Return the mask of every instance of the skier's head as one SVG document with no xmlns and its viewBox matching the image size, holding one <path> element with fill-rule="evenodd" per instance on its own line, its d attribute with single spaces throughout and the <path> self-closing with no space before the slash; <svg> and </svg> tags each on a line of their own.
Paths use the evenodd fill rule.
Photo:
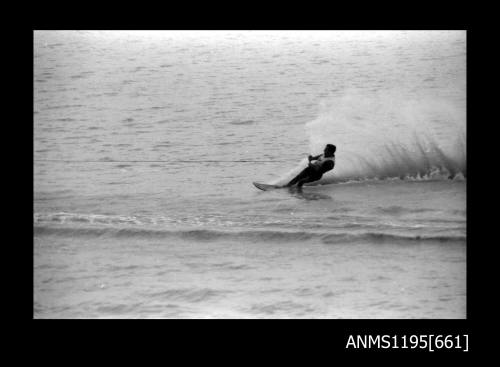
<svg viewBox="0 0 500 367">
<path fill-rule="evenodd" d="M 327 144 L 324 149 L 324 152 L 325 156 L 329 156 L 334 155 L 334 154 L 336 151 L 336 146 L 331 144 Z"/>
</svg>

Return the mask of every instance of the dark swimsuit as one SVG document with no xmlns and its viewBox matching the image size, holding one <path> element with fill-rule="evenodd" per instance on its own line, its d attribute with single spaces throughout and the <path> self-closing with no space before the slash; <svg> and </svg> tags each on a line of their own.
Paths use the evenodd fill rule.
<svg viewBox="0 0 500 367">
<path fill-rule="evenodd" d="M 311 182 L 320 180 L 325 172 L 329 170 L 333 169 L 334 165 L 335 157 L 327 157 L 326 160 L 332 162 L 332 167 L 325 171 L 321 170 L 322 166 L 325 162 L 320 162 L 326 158 L 322 157 L 324 158 L 318 160 L 319 164 L 317 169 L 313 167 L 309 166 L 299 173 L 294 179 L 289 182 L 287 186 L 292 186 L 302 180 L 308 178 L 307 182 Z"/>
<path fill-rule="evenodd" d="M 321 179 L 322 175 L 322 174 L 317 171 L 313 168 L 308 166 L 291 181 L 287 185 L 291 186 L 295 184 L 299 181 L 306 178 L 309 178 L 311 182 L 314 181 Z"/>
</svg>

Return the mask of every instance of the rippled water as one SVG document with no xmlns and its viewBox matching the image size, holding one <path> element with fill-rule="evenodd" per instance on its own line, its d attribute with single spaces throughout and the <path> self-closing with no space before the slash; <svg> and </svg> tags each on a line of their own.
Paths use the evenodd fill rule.
<svg viewBox="0 0 500 367">
<path fill-rule="evenodd" d="M 464 318 L 466 293 L 465 34 L 461 32 L 34 32 L 34 317 L 199 317 Z M 319 153 L 327 141 L 337 145 L 337 162 L 334 171 L 326 175 L 321 185 L 305 187 L 302 192 L 283 190 L 261 192 L 251 182 L 285 182 L 303 167 L 306 155 Z"/>
</svg>

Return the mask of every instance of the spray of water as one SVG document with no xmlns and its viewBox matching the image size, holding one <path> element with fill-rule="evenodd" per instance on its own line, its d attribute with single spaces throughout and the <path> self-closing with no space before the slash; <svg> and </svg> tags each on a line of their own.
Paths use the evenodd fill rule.
<svg viewBox="0 0 500 367">
<path fill-rule="evenodd" d="M 399 178 L 404 179 L 466 179 L 466 140 L 465 107 L 446 98 L 409 98 L 393 93 L 382 93 L 368 95 L 352 92 L 321 102 L 319 117 L 305 124 L 312 155 L 321 153 L 325 145 L 329 143 L 337 145 L 336 165 L 334 170 L 324 175 L 320 183 L 343 182 L 354 180 Z M 277 185 L 286 182 L 307 165 L 307 159 L 303 159 L 297 166 L 275 181 Z"/>
</svg>

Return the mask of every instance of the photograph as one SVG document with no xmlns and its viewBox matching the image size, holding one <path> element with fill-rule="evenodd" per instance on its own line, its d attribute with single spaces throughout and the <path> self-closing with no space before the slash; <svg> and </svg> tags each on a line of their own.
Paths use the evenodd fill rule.
<svg viewBox="0 0 500 367">
<path fill-rule="evenodd" d="M 33 319 L 384 319 L 467 319 L 467 30 L 178 30 L 32 30 L 33 53 Z"/>
</svg>

